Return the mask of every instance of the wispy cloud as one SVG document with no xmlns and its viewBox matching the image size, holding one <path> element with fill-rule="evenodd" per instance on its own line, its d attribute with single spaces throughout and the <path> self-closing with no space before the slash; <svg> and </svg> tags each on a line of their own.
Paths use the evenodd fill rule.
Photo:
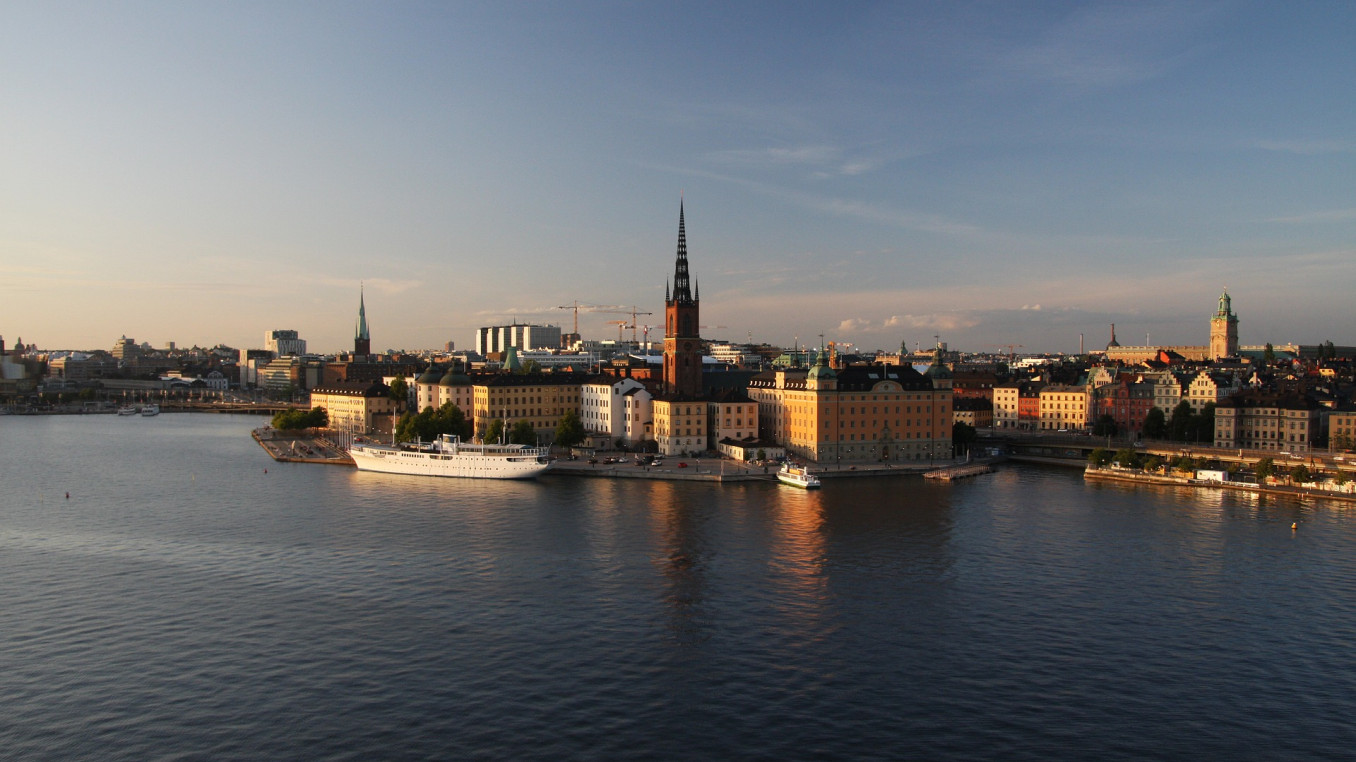
<svg viewBox="0 0 1356 762">
<path fill-rule="evenodd" d="M 1356 151 L 1356 144 L 1349 141 L 1326 139 L 1300 140 L 1257 140 L 1245 145 L 1261 150 L 1296 154 L 1301 155 L 1317 155 L 1337 153 L 1347 153 Z"/>
<path fill-rule="evenodd" d="M 718 166 L 754 170 L 767 170 L 787 168 L 800 168 L 809 171 L 811 177 L 824 178 L 837 176 L 854 177 L 872 173 L 891 163 L 920 153 L 895 152 L 883 153 L 869 147 L 846 149 L 840 146 L 820 144 L 809 144 L 796 146 L 771 146 L 763 148 L 722 150 L 708 153 L 705 157 L 708 163 Z"/>
<path fill-rule="evenodd" d="M 1177 68 L 1196 52 L 1178 42 L 1184 32 L 1199 25 L 1210 12 L 1210 8 L 1184 3 L 1132 3 L 1085 7 L 1047 29 L 1034 44 L 1001 54 L 998 63 L 1003 70 L 1036 80 L 1048 81 L 1081 88 L 1108 88 L 1134 84 L 1162 77 Z"/>
<path fill-rule="evenodd" d="M 1356 219 L 1356 208 L 1308 212 L 1302 214 L 1282 217 L 1270 218 L 1266 222 L 1290 224 L 1298 224 L 1334 222 Z"/>
</svg>

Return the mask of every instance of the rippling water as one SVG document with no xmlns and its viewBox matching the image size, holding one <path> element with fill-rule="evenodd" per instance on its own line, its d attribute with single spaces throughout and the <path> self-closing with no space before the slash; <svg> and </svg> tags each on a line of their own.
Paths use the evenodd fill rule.
<svg viewBox="0 0 1356 762">
<path fill-rule="evenodd" d="M 916 479 L 831 481 L 817 494 L 766 484 L 734 486 L 545 477 L 531 484 L 376 476 L 337 467 L 274 464 L 247 435 L 260 419 L 167 414 L 152 419 L 107 417 L 0 418 L 0 756 L 25 759 L 845 759 L 1349 759 L 1356 742 L 1355 524 L 1351 507 L 1200 491 L 1085 485 L 1077 473 L 1012 468 L 945 487 Z"/>
</svg>

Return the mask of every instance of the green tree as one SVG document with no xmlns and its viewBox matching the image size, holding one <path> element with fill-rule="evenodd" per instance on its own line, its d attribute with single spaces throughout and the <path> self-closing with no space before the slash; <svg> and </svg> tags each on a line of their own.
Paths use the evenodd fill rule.
<svg viewBox="0 0 1356 762">
<path fill-rule="evenodd" d="M 1275 465 L 1273 459 L 1269 458 L 1261 458 L 1253 468 L 1259 483 L 1263 483 L 1268 478 L 1275 474 Z"/>
<path fill-rule="evenodd" d="M 325 408 L 318 406 L 309 411 L 297 409 L 289 409 L 280 411 L 273 416 L 271 423 L 275 429 L 284 430 L 298 430 L 312 428 L 325 428 L 328 424 L 328 414 Z"/>
<path fill-rule="evenodd" d="M 1290 477 L 1293 483 L 1297 484 L 1301 484 L 1313 481 L 1313 478 L 1308 468 L 1303 464 L 1299 464 L 1290 469 Z"/>
<path fill-rule="evenodd" d="M 1097 419 L 1094 424 L 1092 432 L 1093 436 L 1105 436 L 1109 437 L 1114 436 L 1118 433 L 1118 427 L 1112 415 L 1108 414 L 1102 414 Z"/>
<path fill-rule="evenodd" d="M 528 359 L 521 363 L 521 365 L 517 373 L 520 375 L 529 375 L 536 374 L 541 372 L 540 364 L 536 360 Z"/>
<path fill-rule="evenodd" d="M 1274 364 L 1276 360 L 1276 357 L 1273 345 L 1269 342 L 1267 342 L 1264 347 L 1263 358 L 1264 363 L 1269 366 Z"/>
<path fill-rule="evenodd" d="M 538 443 L 536 431 L 529 420 L 519 420 L 511 429 L 508 436 L 510 443 L 534 446 Z"/>
<path fill-rule="evenodd" d="M 1184 399 L 1175 407 L 1167 424 L 1169 436 L 1173 441 L 1187 441 L 1195 434 L 1193 418 L 1195 414 L 1189 402 Z"/>
<path fill-rule="evenodd" d="M 481 437 L 485 442 L 496 443 L 502 439 L 504 434 L 504 422 L 500 419 L 493 419 L 490 423 L 487 429 Z"/>
<path fill-rule="evenodd" d="M 389 397 L 394 401 L 403 409 L 407 402 L 409 389 L 407 381 L 402 377 L 396 377 L 391 384 L 389 388 Z"/>
<path fill-rule="evenodd" d="M 1168 432 L 1168 427 L 1165 413 L 1161 408 L 1153 407 L 1147 414 L 1144 422 L 1143 435 L 1146 439 L 1162 439 L 1166 437 Z"/>
<path fill-rule="evenodd" d="M 1127 448 L 1118 449 L 1112 459 L 1112 461 L 1123 468 L 1138 468 L 1141 464 L 1141 456 L 1132 448 Z"/>
<path fill-rule="evenodd" d="M 555 432 L 555 444 L 567 448 L 572 447 L 583 441 L 587 436 L 581 420 L 577 412 L 567 411 L 558 421 Z"/>
<path fill-rule="evenodd" d="M 1180 456 L 1174 460 L 1172 464 L 1174 468 L 1184 471 L 1193 471 L 1197 469 L 1197 464 L 1195 460 L 1189 456 Z"/>
<path fill-rule="evenodd" d="M 1098 447 L 1094 449 L 1089 453 L 1088 460 L 1089 464 L 1095 467 L 1100 468 L 1105 466 L 1112 461 L 1112 454 L 1105 448 Z"/>
<path fill-rule="evenodd" d="M 1191 441 L 1206 443 L 1213 443 L 1214 439 L 1215 415 L 1216 404 L 1212 402 L 1203 406 L 1201 411 L 1190 419 L 1192 432 Z"/>
<path fill-rule="evenodd" d="M 1149 455 L 1144 457 L 1141 463 L 1141 467 L 1146 471 L 1159 471 L 1163 466 L 1163 458 L 1157 455 Z"/>
<path fill-rule="evenodd" d="M 968 452 L 969 448 L 978 438 L 975 428 L 962 421 L 953 422 L 952 442 L 953 440 L 953 452 L 958 453 Z"/>
<path fill-rule="evenodd" d="M 1339 486 L 1344 485 L 1349 481 L 1349 477 L 1346 472 L 1339 470 L 1333 474 L 1333 483 Z"/>
</svg>

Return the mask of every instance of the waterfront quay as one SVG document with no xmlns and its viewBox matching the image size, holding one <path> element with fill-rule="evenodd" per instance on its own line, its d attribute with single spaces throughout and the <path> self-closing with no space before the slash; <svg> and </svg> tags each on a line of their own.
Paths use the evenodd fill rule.
<svg viewBox="0 0 1356 762">
<path fill-rule="evenodd" d="M 660 466 L 637 463 L 629 454 L 619 452 L 610 456 L 602 453 L 601 459 L 556 459 L 548 474 L 584 477 L 725 483 L 729 482 L 776 481 L 776 466 L 754 464 L 719 458 L 669 458 Z M 350 466 L 356 466 L 344 449 L 327 437 L 308 432 L 288 432 L 265 427 L 253 430 L 252 436 L 275 461 Z M 944 462 L 907 466 L 893 464 L 871 465 L 859 464 L 847 465 L 829 464 L 811 466 L 812 472 L 821 479 L 858 478 L 921 475 L 954 468 L 954 463 Z"/>
</svg>

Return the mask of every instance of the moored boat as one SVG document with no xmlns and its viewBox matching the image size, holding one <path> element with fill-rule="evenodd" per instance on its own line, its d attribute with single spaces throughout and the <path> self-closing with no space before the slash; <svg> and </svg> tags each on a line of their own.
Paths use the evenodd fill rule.
<svg viewBox="0 0 1356 762">
<path fill-rule="evenodd" d="M 821 481 L 805 467 L 796 465 L 790 462 L 785 462 L 777 473 L 778 480 L 785 484 L 805 489 L 816 489 L 821 487 Z"/>
<path fill-rule="evenodd" d="M 147 417 L 158 415 L 160 412 L 160 407 L 154 403 L 141 406 L 140 415 Z"/>
<path fill-rule="evenodd" d="M 126 405 L 118 408 L 117 414 L 121 416 L 134 416 L 139 412 L 137 407 L 134 405 Z"/>
<path fill-rule="evenodd" d="M 530 479 L 549 469 L 551 464 L 547 449 L 521 445 L 464 443 L 455 435 L 445 434 L 431 442 L 408 442 L 392 445 L 365 443 L 354 444 L 348 452 L 359 470 L 398 474 L 451 477 L 500 479 Z"/>
</svg>

